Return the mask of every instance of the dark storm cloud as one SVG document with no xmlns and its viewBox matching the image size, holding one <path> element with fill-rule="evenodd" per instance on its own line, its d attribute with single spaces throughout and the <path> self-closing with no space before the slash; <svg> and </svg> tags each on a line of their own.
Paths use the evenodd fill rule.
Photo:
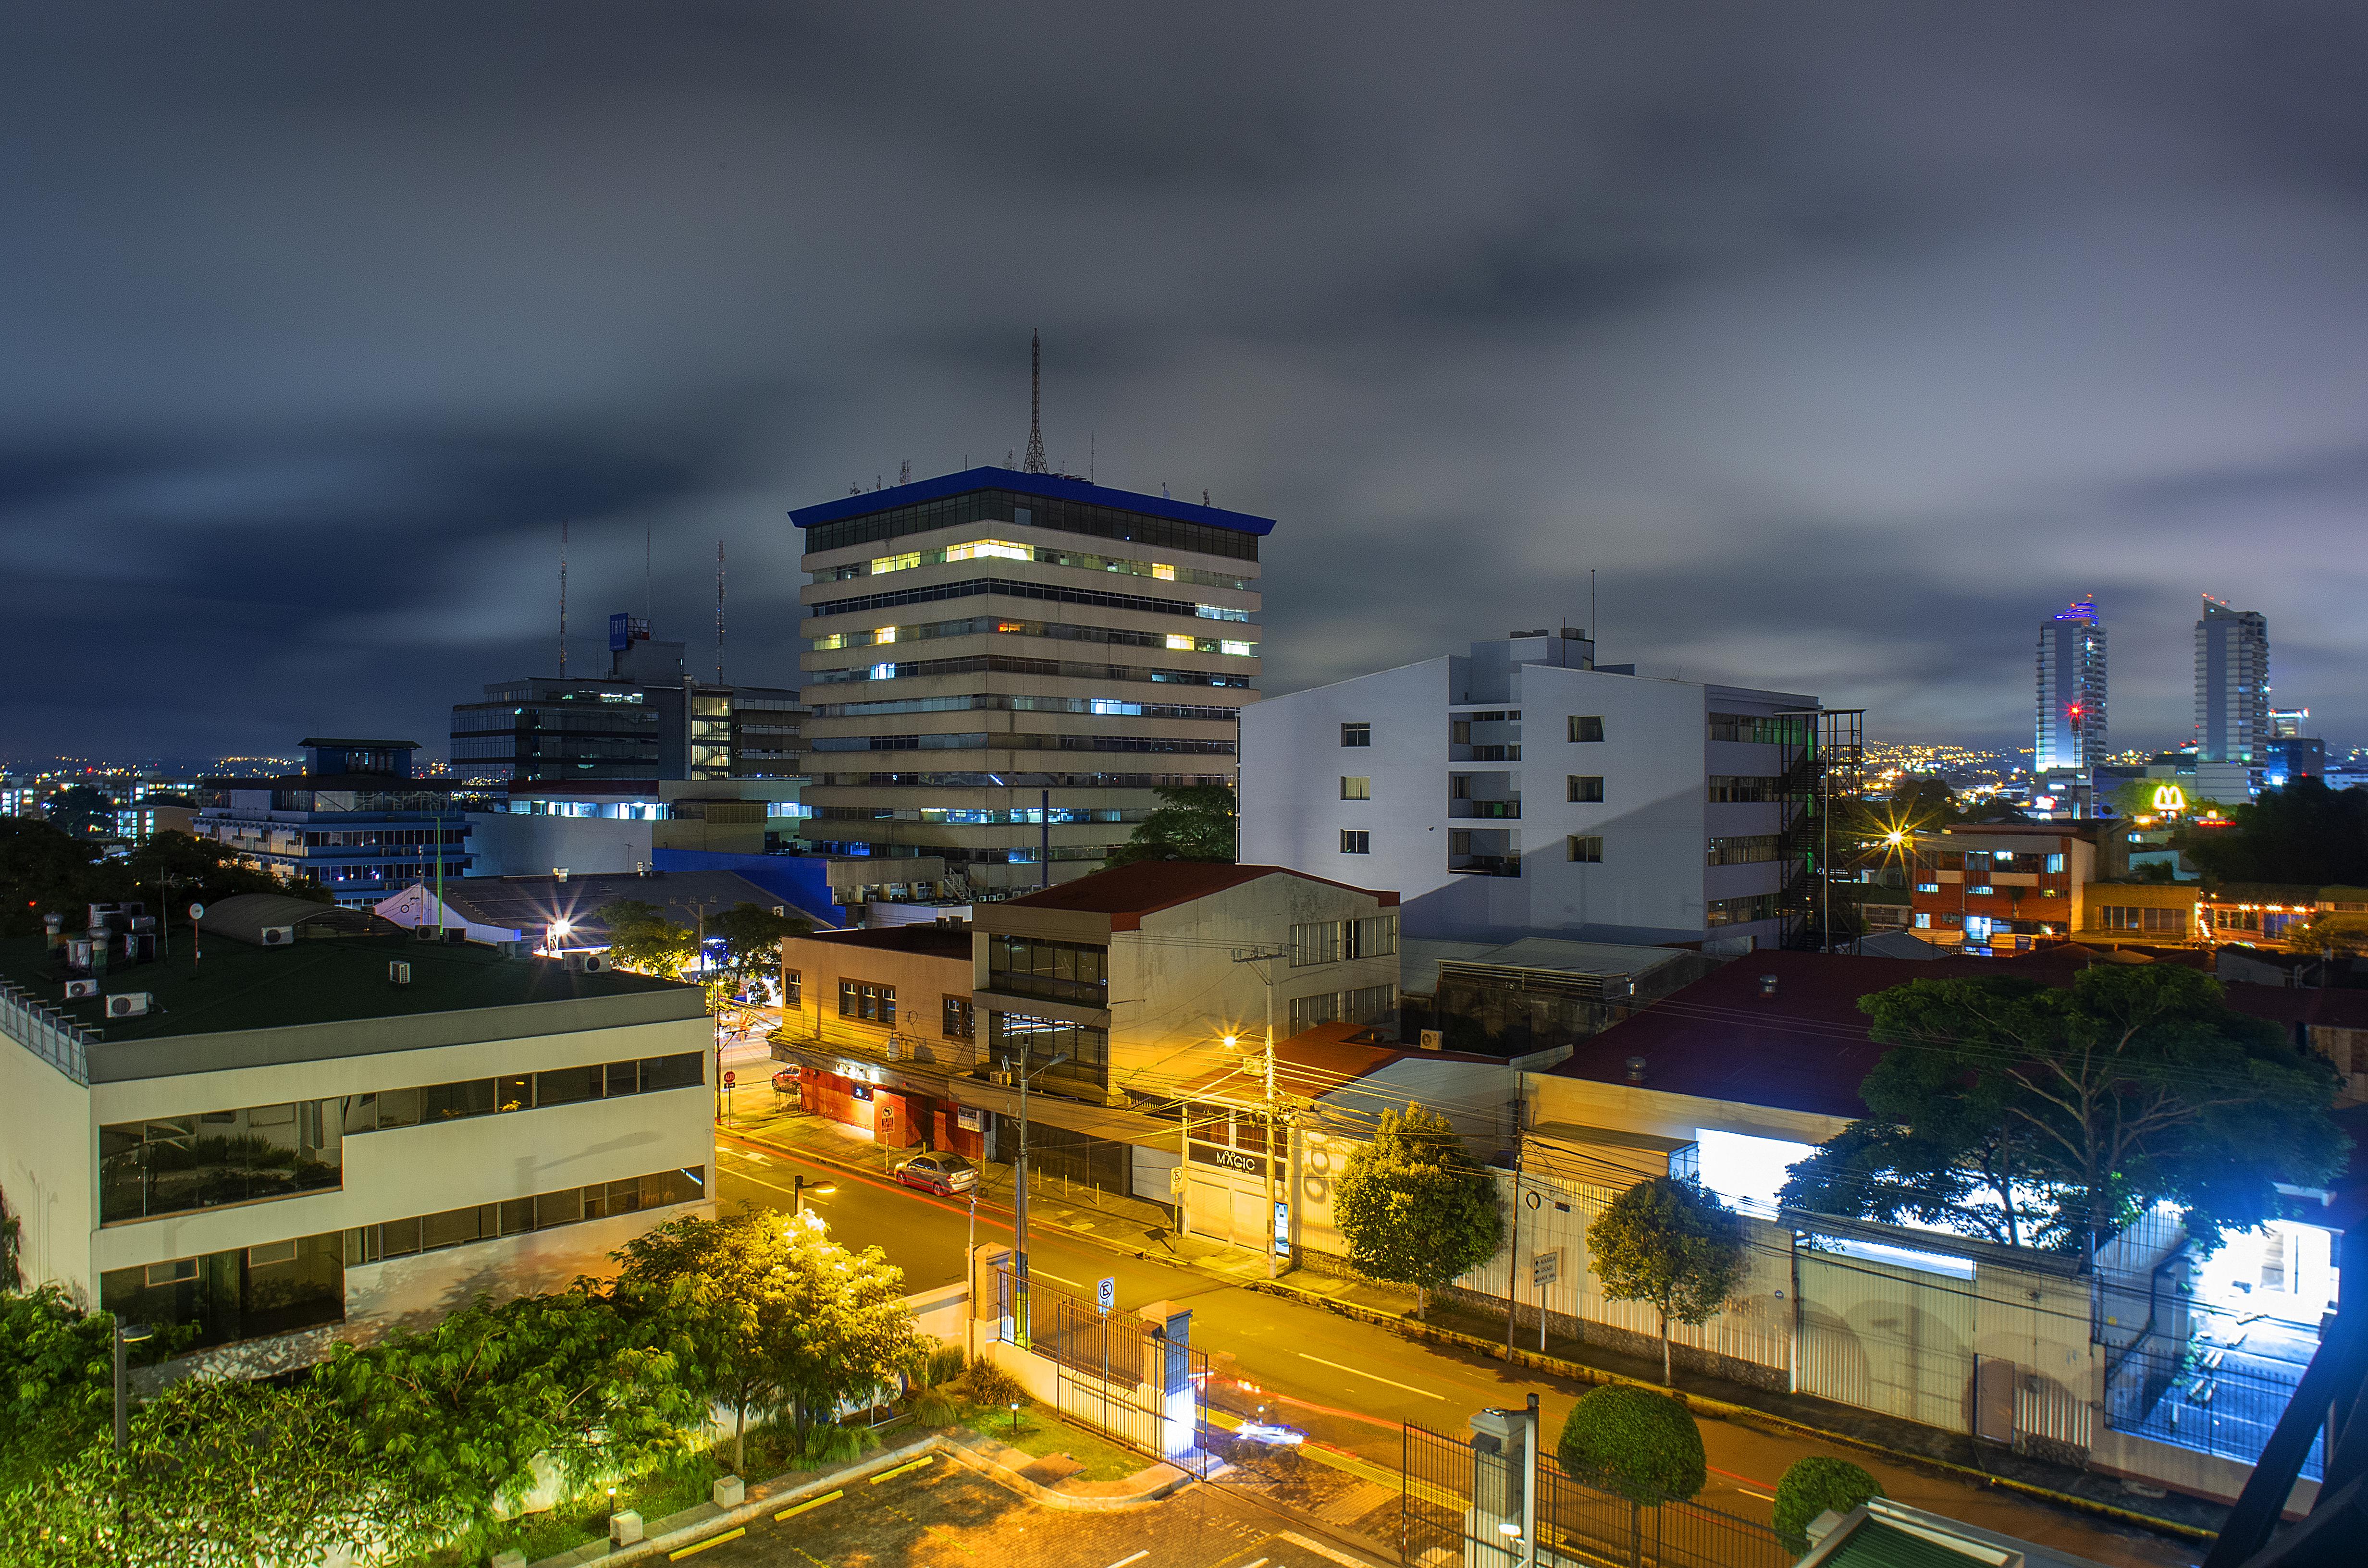
<svg viewBox="0 0 2368 1568">
<path fill-rule="evenodd" d="M 1282 690 L 1584 613 L 1588 567 L 1601 570 L 1604 658 L 1867 704 L 1876 734 L 2014 738 L 2026 729 L 2035 623 L 2076 593 L 2099 593 L 2112 628 L 2115 737 L 2167 743 L 2185 731 L 2194 594 L 2210 590 L 2270 615 L 2280 699 L 2309 702 L 2340 741 L 2368 740 L 2361 617 L 2368 337 L 2368 106 L 2354 79 L 2368 26 L 2354 7 L 1577 6 L 1046 9 L 706 4 L 61 7 L 0 22 L 0 563 L 33 678 L 12 684 L 0 753 L 260 750 L 319 727 L 396 730 L 438 743 L 450 702 L 556 659 L 556 532 L 569 518 L 575 657 L 594 663 L 604 613 L 644 605 L 705 664 L 715 540 L 731 548 L 734 676 L 794 682 L 798 543 L 782 512 L 881 479 L 998 460 L 1024 444 L 1026 332 L 1045 329 L 1047 445 L 1059 464 L 1280 517 L 1268 556 L 1268 687 Z"/>
</svg>

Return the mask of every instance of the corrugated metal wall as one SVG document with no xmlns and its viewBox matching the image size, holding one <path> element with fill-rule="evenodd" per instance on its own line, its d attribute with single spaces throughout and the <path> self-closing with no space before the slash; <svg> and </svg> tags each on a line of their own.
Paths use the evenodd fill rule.
<svg viewBox="0 0 2368 1568">
<path fill-rule="evenodd" d="M 1800 1391 L 1859 1407 L 1960 1432 L 1971 1429 L 1975 1306 L 1971 1282 L 1872 1260 L 1804 1251 L 1795 1259 L 1800 1292 Z"/>
</svg>

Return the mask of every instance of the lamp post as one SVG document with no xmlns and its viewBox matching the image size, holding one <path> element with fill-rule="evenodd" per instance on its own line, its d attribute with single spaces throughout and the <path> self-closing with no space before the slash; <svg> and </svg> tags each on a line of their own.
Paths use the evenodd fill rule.
<svg viewBox="0 0 2368 1568">
<path fill-rule="evenodd" d="M 1015 1163 L 1014 1332 L 1016 1343 L 1024 1347 L 1030 1343 L 1028 1177 L 1028 1094 L 1033 1075 L 1068 1061 L 1071 1053 L 1063 1050 L 1038 1066 L 1017 1070 L 1020 1131 Z M 1013 1072 L 1010 1056 L 1003 1057 L 1004 1071 Z"/>
<path fill-rule="evenodd" d="M 800 1173 L 793 1176 L 794 1213 L 798 1216 L 804 1214 L 807 1195 L 824 1196 L 835 1193 L 837 1189 L 834 1183 L 816 1183 Z"/>
<path fill-rule="evenodd" d="M 118 1319 L 113 1337 L 114 1448 L 119 1456 L 128 1449 L 128 1409 L 127 1349 L 131 1346 L 148 1342 L 155 1336 L 153 1325 L 124 1323 Z"/>
</svg>

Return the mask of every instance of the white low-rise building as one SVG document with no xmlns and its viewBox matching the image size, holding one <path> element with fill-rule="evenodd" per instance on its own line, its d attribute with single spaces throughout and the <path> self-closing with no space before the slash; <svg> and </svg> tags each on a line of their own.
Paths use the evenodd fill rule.
<svg viewBox="0 0 2368 1568">
<path fill-rule="evenodd" d="M 430 1320 L 477 1297 L 560 1288 L 578 1275 L 609 1272 L 611 1250 L 676 1215 L 711 1212 L 712 1028 L 698 988 L 463 943 L 423 940 L 361 912 L 251 894 L 214 904 L 192 935 L 177 928 L 169 958 L 102 968 L 72 940 L 12 939 L 0 947 L 0 1192 L 21 1224 L 20 1262 L 28 1287 L 49 1282 L 130 1321 L 188 1326 L 193 1350 L 225 1354 L 252 1370 L 316 1359 L 333 1340 Z"/>
<path fill-rule="evenodd" d="M 1270 699 L 1242 712 L 1241 857 L 1400 892 L 1406 935 L 1502 941 L 1532 932 L 1623 944 L 1748 937 L 1774 946 L 1805 911 L 1807 799 L 1815 791 L 1820 706 L 1813 696 L 1652 677 L 1594 665 L 1592 642 L 1569 630 L 1474 643 L 1469 651 Z"/>
</svg>

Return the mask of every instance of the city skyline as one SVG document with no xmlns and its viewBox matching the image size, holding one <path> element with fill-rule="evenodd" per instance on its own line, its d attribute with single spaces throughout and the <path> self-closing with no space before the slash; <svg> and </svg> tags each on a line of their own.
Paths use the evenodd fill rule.
<svg viewBox="0 0 2368 1568">
<path fill-rule="evenodd" d="M 11 444 L 0 465 L 0 539 L 38 677 L 11 690 L 1 728 L 22 753 L 262 751 L 332 725 L 433 738 L 450 704 L 518 672 L 555 673 L 558 533 L 573 520 L 572 600 L 588 621 L 627 608 L 702 650 L 717 540 L 731 547 L 734 673 L 790 685 L 800 642 L 794 507 L 1018 456 L 1028 438 L 1028 334 L 1044 334 L 1044 437 L 1052 467 L 1280 519 L 1267 581 L 1267 690 L 1280 694 L 1587 613 L 1593 571 L 1605 657 L 1691 678 L 1759 680 L 1869 709 L 1879 732 L 2000 744 L 2028 733 L 2029 621 L 2075 589 L 2098 593 L 2115 620 L 2115 730 L 2167 742 L 2188 729 L 2192 596 L 2258 606 L 2279 625 L 2279 693 L 2335 736 L 2368 730 L 2357 552 L 2344 549 L 2368 493 L 2356 367 L 2368 347 L 2368 196 L 2325 148 L 2357 142 L 2368 113 L 2338 72 L 2368 21 L 2331 9 L 2292 28 L 2200 6 L 2170 8 L 2139 59 L 2112 20 L 2035 8 L 1904 8 L 1849 26 L 1713 9 L 1698 29 L 1634 15 L 1376 20 L 1358 52 L 1311 19 L 1250 18 L 1218 40 L 1134 19 L 1078 35 L 1054 17 L 914 10 L 892 40 L 821 17 L 754 17 L 709 34 L 595 6 L 555 55 L 524 13 L 422 7 L 353 30 L 159 9 L 128 30 L 69 12 L 14 20 L 7 102 L 46 176 L 9 176 L 17 211 L 46 242 L 7 261 Z M 1121 90 L 1098 62 L 1154 60 Z"/>
</svg>

